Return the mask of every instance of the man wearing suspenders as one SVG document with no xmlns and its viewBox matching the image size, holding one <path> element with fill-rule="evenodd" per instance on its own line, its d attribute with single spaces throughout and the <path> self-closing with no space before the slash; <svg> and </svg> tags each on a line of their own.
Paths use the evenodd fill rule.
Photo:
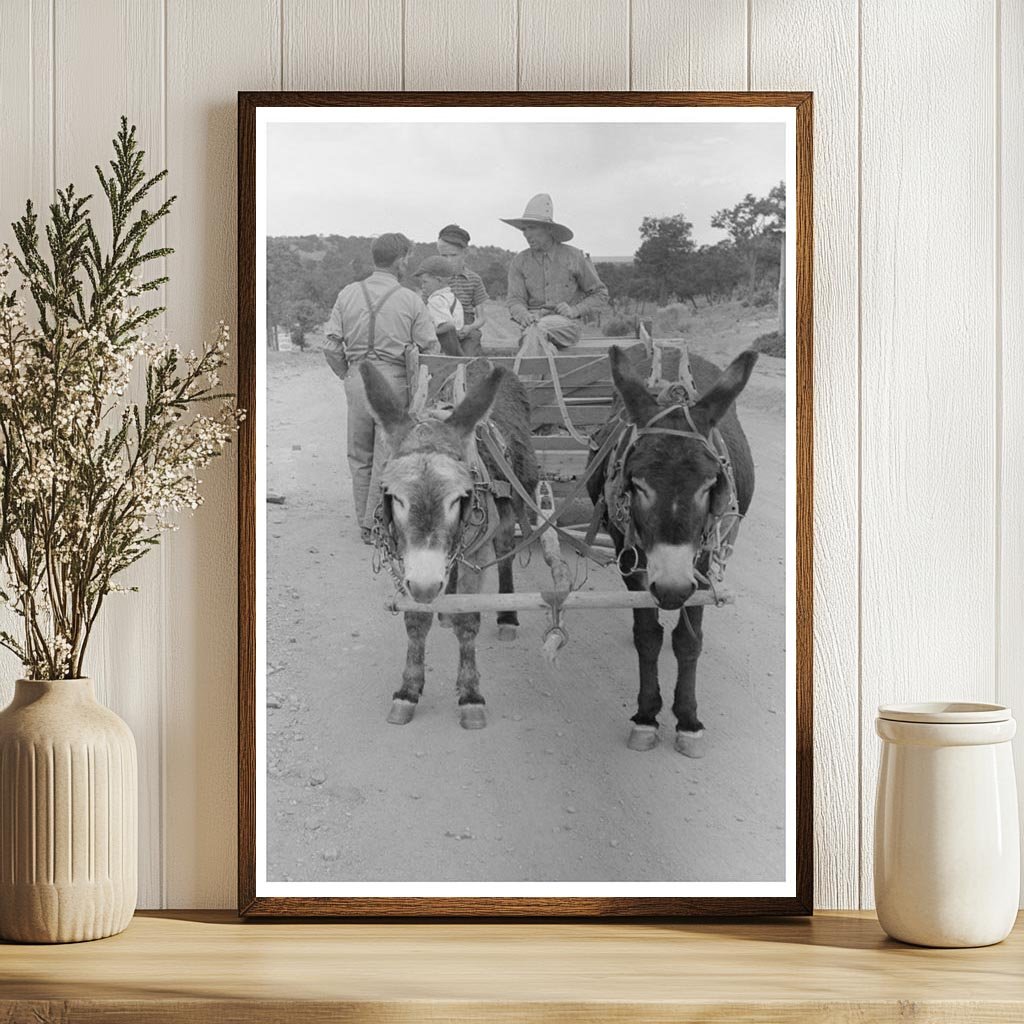
<svg viewBox="0 0 1024 1024">
<path fill-rule="evenodd" d="M 344 381 L 347 404 L 347 452 L 352 481 L 355 511 L 363 543 L 370 543 L 370 532 L 376 500 L 370 501 L 375 467 L 379 471 L 383 440 L 368 407 L 360 373 L 350 371 L 364 359 L 373 361 L 398 395 L 408 402 L 406 354 L 411 345 L 428 352 L 439 350 L 433 323 L 420 296 L 399 284 L 407 266 L 411 244 L 403 234 L 386 233 L 374 240 L 371 249 L 375 271 L 365 280 L 347 285 L 338 295 L 326 327 L 325 357 L 332 370 Z"/>
</svg>

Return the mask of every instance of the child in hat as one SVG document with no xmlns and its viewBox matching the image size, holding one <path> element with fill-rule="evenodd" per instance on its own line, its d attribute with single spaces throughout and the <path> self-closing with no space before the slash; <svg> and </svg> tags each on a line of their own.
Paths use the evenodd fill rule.
<svg viewBox="0 0 1024 1024">
<path fill-rule="evenodd" d="M 466 262 L 470 236 L 468 231 L 457 224 L 449 224 L 440 229 L 436 245 L 438 254 L 450 260 L 453 273 L 449 285 L 461 305 L 466 323 L 458 335 L 464 355 L 482 355 L 482 327 L 486 319 L 484 307 L 489 297 L 481 276 L 468 267 Z"/>
<path fill-rule="evenodd" d="M 454 270 L 449 260 L 439 255 L 425 258 L 413 275 L 419 280 L 423 296 L 443 352 L 448 355 L 463 355 L 458 332 L 465 326 L 462 307 L 449 285 Z"/>
</svg>

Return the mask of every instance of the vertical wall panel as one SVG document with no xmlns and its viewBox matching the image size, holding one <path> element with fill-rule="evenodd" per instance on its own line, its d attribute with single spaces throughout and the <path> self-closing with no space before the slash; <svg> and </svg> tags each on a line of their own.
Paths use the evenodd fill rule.
<svg viewBox="0 0 1024 1024">
<path fill-rule="evenodd" d="M 516 90 L 516 0 L 462 0 L 457 5 L 445 0 L 406 0 L 404 33 L 405 75 L 404 87 L 409 90 Z"/>
<path fill-rule="evenodd" d="M 638 90 L 739 90 L 747 87 L 747 0 L 631 0 L 632 88 Z"/>
<path fill-rule="evenodd" d="M 0 243 L 16 248 L 11 223 L 23 214 L 26 200 L 31 198 L 38 211 L 45 212 L 52 195 L 53 166 L 52 157 L 52 13 L 50 0 L 10 0 L 3 8 L 0 36 Z M 0 707 L 5 706 L 13 695 L 13 681 L 24 674 L 19 658 L 0 647 Z M 0 627 L 17 636 L 21 620 L 6 608 L 0 608 Z"/>
<path fill-rule="evenodd" d="M 859 829 L 858 772 L 859 700 L 857 576 L 858 424 L 857 243 L 857 3 L 828 0 L 796 5 L 780 0 L 754 0 L 751 22 L 751 86 L 756 89 L 810 89 L 815 93 L 815 298 L 815 646 L 815 905 L 842 908 L 858 906 Z M 816 46 L 805 45 L 808 38 L 819 40 Z"/>
<path fill-rule="evenodd" d="M 168 544 L 166 648 L 168 684 L 166 741 L 167 904 L 173 907 L 221 907 L 234 905 L 236 868 L 236 621 L 237 609 L 236 448 L 233 444 L 203 475 L 204 503 Z M 167 141 L 172 191 L 180 196 L 168 226 L 168 239 L 178 252 L 170 261 L 168 324 L 171 337 L 186 348 L 213 337 L 220 318 L 233 323 L 236 306 L 236 91 L 276 89 L 281 81 L 280 9 L 277 0 L 167 0 Z M 234 380 L 234 363 L 221 376 Z"/>
<path fill-rule="evenodd" d="M 962 0 L 924 6 L 892 0 L 864 0 L 862 15 L 862 435 L 861 580 L 862 638 L 862 902 L 872 903 L 871 851 L 878 745 L 873 729 L 876 704 L 894 701 L 954 698 L 990 700 L 994 694 L 996 512 L 994 258 L 994 13 L 992 3 Z"/>
<path fill-rule="evenodd" d="M 14 237 L 8 225 L 23 213 L 25 200 L 31 198 L 38 208 L 50 201 L 52 182 L 51 127 L 52 119 L 52 33 L 50 0 L 10 0 L 3 7 L 3 30 L 0 34 L 0 150 L 5 156 L 0 162 L 0 242 L 14 246 Z"/>
<path fill-rule="evenodd" d="M 1002 338 L 1002 360 L 999 384 L 1002 392 L 1001 466 L 1002 504 L 1000 642 L 997 700 L 1013 708 L 1018 722 L 1024 721 L 1024 187 L 1024 64 L 1024 3 L 1004 1 L 1001 5 L 1001 88 L 999 113 L 1002 130 L 997 182 L 1001 187 L 998 236 L 1001 287 L 999 315 Z M 1022 823 L 1024 819 L 1024 742 L 1019 737 L 1014 744 Z"/>
<path fill-rule="evenodd" d="M 79 194 L 93 193 L 90 208 L 102 242 L 108 245 L 111 237 L 109 211 L 93 167 L 99 163 L 108 173 L 114 139 L 122 113 L 137 127 L 141 146 L 147 153 L 147 169 L 154 172 L 163 167 L 162 87 L 163 17 L 161 0 L 57 0 L 54 10 L 54 52 L 55 172 L 58 188 L 73 182 Z M 139 756 L 139 905 L 158 908 L 162 899 L 162 715 L 164 668 L 159 639 L 162 633 L 164 590 L 160 552 L 151 552 L 117 580 L 124 587 L 138 586 L 138 594 L 109 594 L 91 637 L 83 671 L 95 679 L 98 698 L 125 719 L 135 735 Z M 145 391 L 141 374 L 126 397 L 132 401 L 144 401 Z M 163 237 L 158 229 L 151 238 L 152 247 L 160 245 Z M 147 304 L 163 300 L 161 295 L 144 297 Z"/>
<path fill-rule="evenodd" d="M 630 88 L 629 5 L 626 0 L 519 0 L 519 60 L 520 88 L 524 90 L 624 90 Z"/>
<path fill-rule="evenodd" d="M 287 90 L 399 90 L 402 82 L 402 0 L 283 0 L 283 88 Z"/>
</svg>

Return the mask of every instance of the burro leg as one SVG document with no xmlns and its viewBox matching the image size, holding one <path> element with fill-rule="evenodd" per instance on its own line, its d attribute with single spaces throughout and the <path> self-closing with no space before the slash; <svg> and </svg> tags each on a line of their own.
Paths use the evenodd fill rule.
<svg viewBox="0 0 1024 1024">
<path fill-rule="evenodd" d="M 659 621 L 657 609 L 634 609 L 633 637 L 638 659 L 639 684 L 636 713 L 632 717 L 633 726 L 628 743 L 630 749 L 641 751 L 649 750 L 656 746 L 658 741 L 658 723 L 657 718 L 662 706 L 658 674 L 658 660 L 663 642 L 663 628 Z M 647 589 L 640 575 L 630 575 L 623 580 L 630 591 L 642 591 Z"/>
<path fill-rule="evenodd" d="M 486 726 L 485 702 L 480 692 L 478 671 L 476 661 L 476 642 L 480 626 L 480 613 L 457 613 L 452 616 L 453 627 L 459 646 L 459 661 L 456 685 L 460 715 L 460 723 L 464 729 L 480 729 Z M 459 593 L 474 594 L 481 592 L 482 574 L 462 565 L 459 575 Z"/>
<path fill-rule="evenodd" d="M 425 678 L 425 655 L 426 639 L 433 621 L 433 614 L 428 612 L 406 612 L 404 616 L 408 641 L 406 665 L 403 674 L 402 687 L 393 694 L 393 701 L 387 719 L 390 724 L 403 725 L 411 721 L 423 689 Z"/>
<path fill-rule="evenodd" d="M 704 727 L 697 714 L 696 687 L 696 671 L 702 648 L 702 625 L 704 606 L 692 606 L 681 609 L 679 621 L 672 633 L 672 644 L 677 663 L 678 672 L 673 704 L 673 712 L 677 720 L 675 746 L 677 751 L 689 757 L 696 758 L 702 757 L 706 754 Z M 685 618 L 690 622 L 688 630 Z"/>
<path fill-rule="evenodd" d="M 514 533 L 515 524 L 513 508 L 510 500 L 504 498 L 497 501 L 500 518 L 500 526 L 494 541 L 495 553 L 501 560 L 498 564 L 499 593 L 504 594 L 514 593 L 513 559 L 507 556 L 513 549 L 515 544 Z M 515 610 L 497 612 L 498 636 L 500 640 L 509 641 L 516 639 L 519 622 L 518 614 Z"/>
</svg>

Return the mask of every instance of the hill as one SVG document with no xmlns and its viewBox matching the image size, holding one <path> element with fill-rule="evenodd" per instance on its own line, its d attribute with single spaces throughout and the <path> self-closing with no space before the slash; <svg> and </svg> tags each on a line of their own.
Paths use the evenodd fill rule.
<svg viewBox="0 0 1024 1024">
<path fill-rule="evenodd" d="M 326 320 L 339 291 L 347 284 L 367 277 L 372 271 L 371 237 L 331 235 L 277 236 L 267 238 L 267 325 L 287 325 L 300 345 L 305 334 Z M 481 276 L 491 298 L 504 298 L 507 287 L 507 267 L 514 253 L 494 246 L 469 246 L 467 264 Z M 411 262 L 413 270 L 424 257 L 437 253 L 434 243 L 414 243 Z M 417 290 L 416 281 L 410 278 L 401 283 Z"/>
</svg>

